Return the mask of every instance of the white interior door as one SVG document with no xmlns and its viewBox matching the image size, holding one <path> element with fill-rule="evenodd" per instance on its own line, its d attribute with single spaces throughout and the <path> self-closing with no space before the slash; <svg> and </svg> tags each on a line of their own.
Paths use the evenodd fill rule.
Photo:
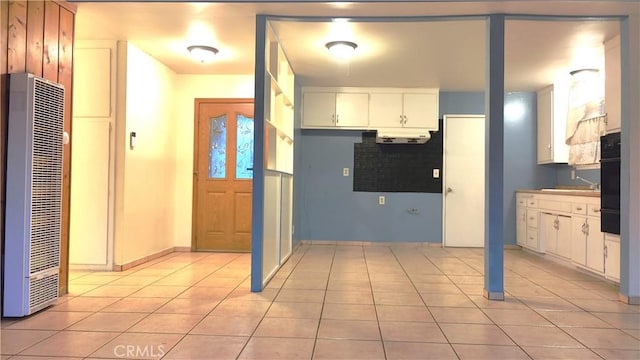
<svg viewBox="0 0 640 360">
<path fill-rule="evenodd" d="M 484 115 L 445 115 L 444 120 L 444 131 L 443 144 L 444 148 L 443 177 L 443 245 L 451 247 L 484 247 L 485 162 L 484 156 L 485 138 L 485 132 Z"/>
<path fill-rule="evenodd" d="M 110 269 L 108 232 L 109 228 L 109 191 L 110 125 L 108 120 L 90 120 L 83 118 L 74 121 L 72 144 L 73 148 L 72 157 L 70 223 L 70 233 L 69 260 L 70 264 L 82 267 L 94 267 Z"/>
</svg>

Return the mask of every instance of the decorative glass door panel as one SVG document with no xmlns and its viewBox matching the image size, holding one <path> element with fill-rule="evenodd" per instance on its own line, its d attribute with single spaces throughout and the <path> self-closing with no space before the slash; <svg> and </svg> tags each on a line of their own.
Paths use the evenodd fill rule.
<svg viewBox="0 0 640 360">
<path fill-rule="evenodd" d="M 238 114 L 237 117 L 236 156 L 236 168 L 235 175 L 236 179 L 253 179 L 253 160 L 254 138 L 254 119 L 243 115 Z"/>
<path fill-rule="evenodd" d="M 210 179 L 222 179 L 226 178 L 226 168 L 227 158 L 226 154 L 227 142 L 227 120 L 226 115 L 210 118 L 209 145 L 209 169 L 208 173 Z"/>
</svg>

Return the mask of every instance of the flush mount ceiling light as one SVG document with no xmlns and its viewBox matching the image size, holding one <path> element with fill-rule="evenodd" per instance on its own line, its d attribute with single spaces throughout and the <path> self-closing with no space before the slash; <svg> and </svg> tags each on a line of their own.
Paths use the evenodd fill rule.
<svg viewBox="0 0 640 360">
<path fill-rule="evenodd" d="M 213 47 L 202 45 L 194 45 L 187 48 L 193 58 L 198 61 L 202 63 L 213 61 L 216 55 L 220 51 Z"/>
<path fill-rule="evenodd" d="M 358 45 L 356 43 L 349 41 L 332 41 L 325 44 L 325 46 L 331 53 L 331 54 L 340 59 L 347 59 L 351 57 Z"/>
</svg>

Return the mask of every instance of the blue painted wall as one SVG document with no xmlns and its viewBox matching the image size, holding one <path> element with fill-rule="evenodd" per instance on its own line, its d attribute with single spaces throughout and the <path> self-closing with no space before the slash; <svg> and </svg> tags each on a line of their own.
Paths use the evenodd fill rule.
<svg viewBox="0 0 640 360">
<path fill-rule="evenodd" d="M 438 194 L 410 193 L 373 193 L 353 192 L 353 177 L 342 177 L 342 168 L 347 167 L 353 172 L 353 144 L 361 141 L 361 131 L 329 130 L 298 130 L 295 135 L 295 172 L 294 208 L 295 240 L 314 240 L 420 242 L 440 243 L 442 239 L 442 196 Z M 505 179 L 504 183 L 505 219 L 505 243 L 515 244 L 515 189 L 527 188 L 553 187 L 556 183 L 556 167 L 536 166 L 536 97 L 534 93 L 513 93 L 506 95 L 505 108 L 513 107 L 516 111 L 505 113 Z M 440 117 L 444 114 L 484 114 L 484 93 L 440 92 Z M 377 205 L 379 195 L 386 196 L 386 206 Z M 418 208 L 418 215 L 407 212 L 411 208 Z M 299 127 L 299 113 L 295 124 Z"/>
<path fill-rule="evenodd" d="M 573 167 L 566 165 L 556 165 L 557 170 L 556 173 L 556 184 L 564 186 L 590 186 L 586 183 L 578 180 L 571 180 L 571 171 Z M 600 183 L 600 169 L 589 169 L 587 170 L 576 170 L 576 175 L 586 179 L 592 182 Z"/>
<path fill-rule="evenodd" d="M 504 134 L 504 191 L 503 195 L 504 221 L 504 240 L 506 244 L 516 244 L 516 221 L 515 216 L 516 210 L 515 191 L 519 189 L 529 189 L 549 187 L 554 187 L 556 180 L 556 170 L 554 166 L 537 166 L 537 120 L 536 105 L 537 99 L 535 93 L 509 93 L 505 94 Z"/>
</svg>

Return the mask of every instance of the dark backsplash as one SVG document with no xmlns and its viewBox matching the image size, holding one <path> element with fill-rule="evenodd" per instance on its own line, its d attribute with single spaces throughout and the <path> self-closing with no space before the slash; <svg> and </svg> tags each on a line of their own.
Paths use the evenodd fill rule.
<svg viewBox="0 0 640 360">
<path fill-rule="evenodd" d="M 431 132 L 431 139 L 424 144 L 378 144 L 375 140 L 375 131 L 362 132 L 362 143 L 354 143 L 354 161 L 353 190 L 361 192 L 405 192 L 442 193 L 442 179 L 443 145 L 441 132 Z M 433 178 L 433 169 L 440 169 L 440 178 Z M 442 119 L 438 126 L 442 129 Z"/>
</svg>

